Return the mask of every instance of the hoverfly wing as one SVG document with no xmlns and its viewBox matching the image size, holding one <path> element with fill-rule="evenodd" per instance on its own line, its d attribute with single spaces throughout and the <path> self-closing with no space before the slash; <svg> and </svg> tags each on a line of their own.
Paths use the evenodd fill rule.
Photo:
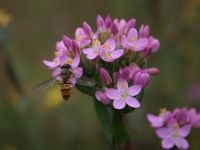
<svg viewBox="0 0 200 150">
<path fill-rule="evenodd" d="M 36 93 L 44 91 L 48 89 L 54 85 L 57 81 L 55 78 L 51 78 L 47 80 L 42 82 L 43 83 L 38 84 L 34 89 L 35 94 Z"/>
<path fill-rule="evenodd" d="M 82 77 L 77 79 L 77 83 L 75 83 L 80 85 L 92 87 L 96 85 L 95 81 L 92 79 L 88 77 L 84 76 L 82 76 Z"/>
</svg>

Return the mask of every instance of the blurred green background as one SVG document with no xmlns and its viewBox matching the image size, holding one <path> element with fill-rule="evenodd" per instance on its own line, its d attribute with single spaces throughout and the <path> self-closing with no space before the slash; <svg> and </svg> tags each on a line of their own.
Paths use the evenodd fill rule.
<svg viewBox="0 0 200 150">
<path fill-rule="evenodd" d="M 137 29 L 142 24 L 150 24 L 151 34 L 160 40 L 161 44 L 160 50 L 150 58 L 148 66 L 155 66 L 160 68 L 160 74 L 152 79 L 150 84 L 145 91 L 145 96 L 141 108 L 127 115 L 128 127 L 130 131 L 133 149 L 137 150 L 154 149 L 161 149 L 160 144 L 160 139 L 158 139 L 146 119 L 146 114 L 150 112 L 158 114 L 160 108 L 174 109 L 176 107 L 196 107 L 200 112 L 200 4 L 200 0 L 191 0 L 189 1 L 179 0 L 92 0 L 20 0 L 16 1 L 10 0 L 0 0 L 0 8 L 6 12 L 8 16 L 0 11 L 0 23 L 2 21 L 0 33 L 0 96 L 0 150 L 97 150 L 109 150 L 110 146 L 103 132 L 100 124 L 96 116 L 93 106 L 92 98 L 84 95 L 75 89 L 72 91 L 70 100 L 66 102 L 61 99 L 59 88 L 56 86 L 38 96 L 32 93 L 32 88 L 40 82 L 49 78 L 51 73 L 49 69 L 41 63 L 43 59 L 49 59 L 53 58 L 53 52 L 56 41 L 61 40 L 63 33 L 73 37 L 74 30 L 81 25 L 82 21 L 86 21 L 94 28 L 96 24 L 96 17 L 98 13 L 105 17 L 109 13 L 116 18 L 122 18 L 129 19 L 133 17 L 137 19 Z M 191 145 L 191 150 L 197 150 L 200 146 L 199 142 L 200 134 L 200 130 L 196 129 L 187 137 Z M 12 23 L 7 24 L 10 18 Z"/>
</svg>

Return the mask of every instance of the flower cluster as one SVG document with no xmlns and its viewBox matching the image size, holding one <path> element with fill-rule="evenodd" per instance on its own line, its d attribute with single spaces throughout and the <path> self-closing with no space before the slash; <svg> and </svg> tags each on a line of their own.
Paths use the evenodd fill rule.
<svg viewBox="0 0 200 150">
<path fill-rule="evenodd" d="M 161 109 L 160 114 L 157 116 L 150 114 L 147 115 L 147 118 L 151 124 L 151 125 L 156 131 L 157 136 L 161 138 L 162 140 L 161 144 L 163 148 L 168 149 L 173 148 L 171 147 L 175 146 L 180 149 L 187 149 L 189 148 L 189 144 L 185 138 L 187 136 L 188 136 L 192 128 L 200 128 L 200 113 L 197 112 L 196 109 L 192 108 L 191 109 L 183 108 L 177 108 L 171 112 L 166 110 L 167 109 Z"/>
<path fill-rule="evenodd" d="M 106 105 L 111 105 L 116 109 L 123 109 L 126 107 L 136 108 L 140 107 L 140 103 L 138 97 L 143 90 L 148 84 L 150 80 L 150 76 L 158 74 L 159 70 L 156 68 L 145 68 L 146 62 L 150 55 L 158 50 L 160 46 L 159 40 L 150 35 L 150 30 L 148 25 L 142 25 L 138 31 L 136 28 L 136 19 L 131 19 L 127 21 L 123 19 L 120 20 L 116 19 L 112 19 L 109 14 L 104 20 L 99 14 L 97 17 L 97 29 L 94 31 L 87 22 L 83 22 L 82 26 L 77 28 L 75 32 L 75 38 L 71 39 L 67 36 L 63 36 L 63 39 L 56 44 L 55 56 L 53 61 L 43 60 L 44 64 L 48 66 L 49 68 L 54 70 L 52 76 L 59 79 L 57 76 L 60 72 L 60 68 L 63 64 L 67 64 L 71 65 L 73 71 L 70 80 L 73 86 L 77 83 L 77 79 L 86 76 L 92 78 L 96 83 L 94 89 L 96 89 L 94 94 L 97 100 Z"/>
</svg>

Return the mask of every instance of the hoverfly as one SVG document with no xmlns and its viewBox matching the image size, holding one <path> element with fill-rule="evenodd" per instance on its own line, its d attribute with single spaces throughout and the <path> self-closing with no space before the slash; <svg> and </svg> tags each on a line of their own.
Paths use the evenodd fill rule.
<svg viewBox="0 0 200 150">
<path fill-rule="evenodd" d="M 71 83 L 70 80 L 69 80 L 72 74 L 72 70 L 71 65 L 67 64 L 65 64 L 61 66 L 61 71 L 59 75 L 57 76 L 61 78 L 59 85 L 60 83 L 60 89 L 62 96 L 64 100 L 68 100 L 70 96 L 71 87 Z M 54 85 L 58 80 L 54 79 L 56 78 L 54 77 L 51 78 L 41 83 L 35 87 L 35 91 L 37 92 L 39 91 L 43 91 Z M 75 84 L 78 84 L 91 87 L 94 86 L 95 86 L 95 81 L 90 78 L 83 76 L 81 78 L 77 79 L 77 83 Z"/>
</svg>

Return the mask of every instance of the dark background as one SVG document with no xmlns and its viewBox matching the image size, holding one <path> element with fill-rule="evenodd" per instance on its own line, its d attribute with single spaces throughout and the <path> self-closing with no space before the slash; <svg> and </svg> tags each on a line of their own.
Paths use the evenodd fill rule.
<svg viewBox="0 0 200 150">
<path fill-rule="evenodd" d="M 103 132 L 94 110 L 93 105 L 92 98 L 85 95 L 73 88 L 69 102 L 62 101 L 60 94 L 58 85 L 39 95 L 33 95 L 32 88 L 40 82 L 49 78 L 51 73 L 49 69 L 41 63 L 43 59 L 53 59 L 53 52 L 56 41 L 61 40 L 63 33 L 74 38 L 74 32 L 77 27 L 81 26 L 82 22 L 86 21 L 95 29 L 97 13 L 105 16 L 109 14 L 115 18 L 122 18 L 129 19 L 133 17 L 137 19 L 137 29 L 142 24 L 150 24 L 151 34 L 160 40 L 161 44 L 160 50 L 149 59 L 148 67 L 155 66 L 160 69 L 160 74 L 152 78 L 150 84 L 145 91 L 145 96 L 141 108 L 127 115 L 128 121 L 128 126 L 133 143 L 134 149 L 161 149 L 160 145 L 160 141 L 146 119 L 146 113 L 158 113 L 160 108 L 165 107 L 171 110 L 177 107 L 194 107 L 200 110 L 200 20 L 200 0 L 194 0 L 187 1 L 183 0 L 77 0 L 0 0 L 0 8 L 7 12 L 11 17 L 11 38 L 5 41 L 1 40 L 0 60 L 0 149 L 5 150 L 64 150 L 69 149 L 80 150 L 106 150 L 110 147 Z M 196 150 L 199 146 L 200 130 L 194 129 L 187 138 L 189 141 L 192 150 Z"/>
</svg>

